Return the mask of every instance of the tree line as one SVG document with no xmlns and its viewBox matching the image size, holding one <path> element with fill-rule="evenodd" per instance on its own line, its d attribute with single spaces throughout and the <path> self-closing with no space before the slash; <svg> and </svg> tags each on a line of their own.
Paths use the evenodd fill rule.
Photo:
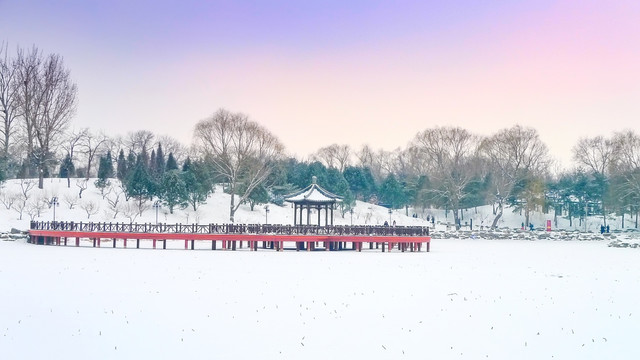
<svg viewBox="0 0 640 360">
<path fill-rule="evenodd" d="M 434 127 L 416 134 L 406 147 L 392 151 L 376 150 L 367 145 L 355 150 L 347 145 L 334 144 L 322 148 L 304 160 L 286 156 L 284 147 L 274 134 L 244 114 L 221 109 L 195 125 L 192 145 L 187 147 L 171 137 L 160 137 L 147 130 L 136 131 L 123 136 L 111 136 L 86 129 L 69 129 L 70 121 L 77 105 L 77 89 L 61 56 L 54 54 L 45 55 L 35 47 L 29 50 L 18 48 L 14 56 L 9 53 L 7 44 L 0 46 L 0 178 L 37 178 L 41 189 L 43 178 L 57 176 L 67 179 L 67 186 L 71 187 L 71 179 L 97 178 L 96 185 L 105 194 L 118 187 L 128 203 L 131 198 L 139 214 L 156 202 L 169 209 L 189 207 L 195 210 L 220 183 L 230 196 L 229 217 L 231 222 L 240 204 L 282 203 L 284 195 L 309 185 L 312 176 L 316 176 L 320 185 L 345 198 L 340 208 L 343 217 L 358 200 L 379 204 L 395 209 L 404 208 L 408 215 L 422 216 L 432 207 L 447 209 L 457 227 L 461 225 L 463 209 L 492 204 L 495 214 L 490 226 L 496 228 L 507 207 L 523 212 L 527 225 L 531 211 L 543 210 L 580 221 L 588 214 L 602 214 L 605 224 L 609 213 L 636 215 L 636 227 L 640 193 L 640 137 L 632 131 L 617 132 L 608 138 L 602 136 L 580 139 L 573 149 L 576 169 L 554 173 L 552 157 L 536 130 L 518 125 L 501 130 L 489 136 L 480 136 L 458 127 Z"/>
</svg>

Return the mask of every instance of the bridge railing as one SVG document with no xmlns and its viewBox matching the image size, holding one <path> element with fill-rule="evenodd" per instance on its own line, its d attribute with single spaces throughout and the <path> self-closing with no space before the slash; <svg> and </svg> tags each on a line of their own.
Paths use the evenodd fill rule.
<svg viewBox="0 0 640 360">
<path fill-rule="evenodd" d="M 429 228 L 420 226 L 380 226 L 358 225 L 340 225 L 328 226 L 306 225 L 258 224 L 174 224 L 160 223 L 156 224 L 148 223 L 74 222 L 54 221 L 56 222 L 31 221 L 30 230 L 43 230 L 87 232 L 142 233 L 211 234 L 262 234 L 285 235 L 338 235 L 351 236 L 355 235 L 370 236 L 429 236 Z"/>
</svg>

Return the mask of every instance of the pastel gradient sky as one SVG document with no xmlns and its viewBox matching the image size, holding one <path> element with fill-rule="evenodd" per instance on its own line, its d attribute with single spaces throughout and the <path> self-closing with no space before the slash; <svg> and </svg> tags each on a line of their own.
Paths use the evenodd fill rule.
<svg viewBox="0 0 640 360">
<path fill-rule="evenodd" d="M 357 148 L 364 144 L 389 150 L 405 146 L 417 132 L 437 126 L 460 126 L 484 136 L 517 124 L 535 127 L 563 167 L 571 167 L 571 149 L 580 137 L 611 134 L 624 129 L 640 130 L 640 1 L 474 1 L 160 1 L 91 0 L 57 1 L 0 0 L 0 40 L 25 47 L 35 44 L 44 51 L 61 53 L 79 87 L 79 107 L 73 126 L 100 129 L 112 135 L 143 129 L 173 136 L 189 144 L 195 123 L 222 107 L 247 114 L 279 137 L 292 155 L 305 156 L 323 146 L 345 143 Z"/>
</svg>

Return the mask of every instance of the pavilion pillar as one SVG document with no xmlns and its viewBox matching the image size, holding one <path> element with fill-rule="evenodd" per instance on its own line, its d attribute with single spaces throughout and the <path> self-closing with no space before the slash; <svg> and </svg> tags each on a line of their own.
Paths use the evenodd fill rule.
<svg viewBox="0 0 640 360">
<path fill-rule="evenodd" d="M 303 220 L 303 210 L 304 206 L 305 205 L 301 204 L 299 206 L 300 217 L 300 221 L 299 224 L 302 225 L 304 225 Z"/>
<path fill-rule="evenodd" d="M 318 226 L 322 225 L 321 224 L 321 205 L 317 205 L 318 219 Z"/>
<path fill-rule="evenodd" d="M 333 212 L 333 206 L 331 206 L 331 225 L 333 226 L 334 215 Z"/>
<path fill-rule="evenodd" d="M 294 226 L 296 226 L 297 222 L 297 204 L 294 203 Z"/>
<path fill-rule="evenodd" d="M 307 225 L 310 225 L 310 204 L 307 204 Z"/>
<path fill-rule="evenodd" d="M 326 203 L 324 207 L 325 209 L 325 226 L 328 226 L 329 224 L 328 219 L 328 215 L 329 209 L 327 204 Z"/>
</svg>

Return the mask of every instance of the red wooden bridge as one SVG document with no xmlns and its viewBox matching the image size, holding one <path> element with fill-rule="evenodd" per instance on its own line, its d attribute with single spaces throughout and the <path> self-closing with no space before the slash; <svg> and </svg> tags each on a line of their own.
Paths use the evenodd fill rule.
<svg viewBox="0 0 640 360">
<path fill-rule="evenodd" d="M 236 250 L 246 244 L 249 249 L 255 251 L 260 247 L 281 251 L 285 249 L 285 245 L 292 246 L 286 249 L 305 250 L 353 250 L 362 251 L 364 243 L 370 249 L 409 251 L 421 251 L 424 245 L 426 252 L 430 251 L 429 227 L 379 226 L 337 226 L 254 224 L 215 224 L 201 225 L 133 223 L 34 222 L 30 223 L 29 242 L 36 244 L 53 245 L 68 245 L 70 239 L 75 246 L 88 243 L 95 247 L 101 247 L 105 242 L 115 248 L 120 244 L 125 248 L 135 240 L 135 248 L 140 248 L 141 241 L 151 242 L 152 248 L 156 248 L 161 241 L 163 250 L 167 248 L 167 241 L 184 241 L 184 249 L 196 249 L 195 243 L 211 242 L 211 250 L 222 249 Z"/>
</svg>

